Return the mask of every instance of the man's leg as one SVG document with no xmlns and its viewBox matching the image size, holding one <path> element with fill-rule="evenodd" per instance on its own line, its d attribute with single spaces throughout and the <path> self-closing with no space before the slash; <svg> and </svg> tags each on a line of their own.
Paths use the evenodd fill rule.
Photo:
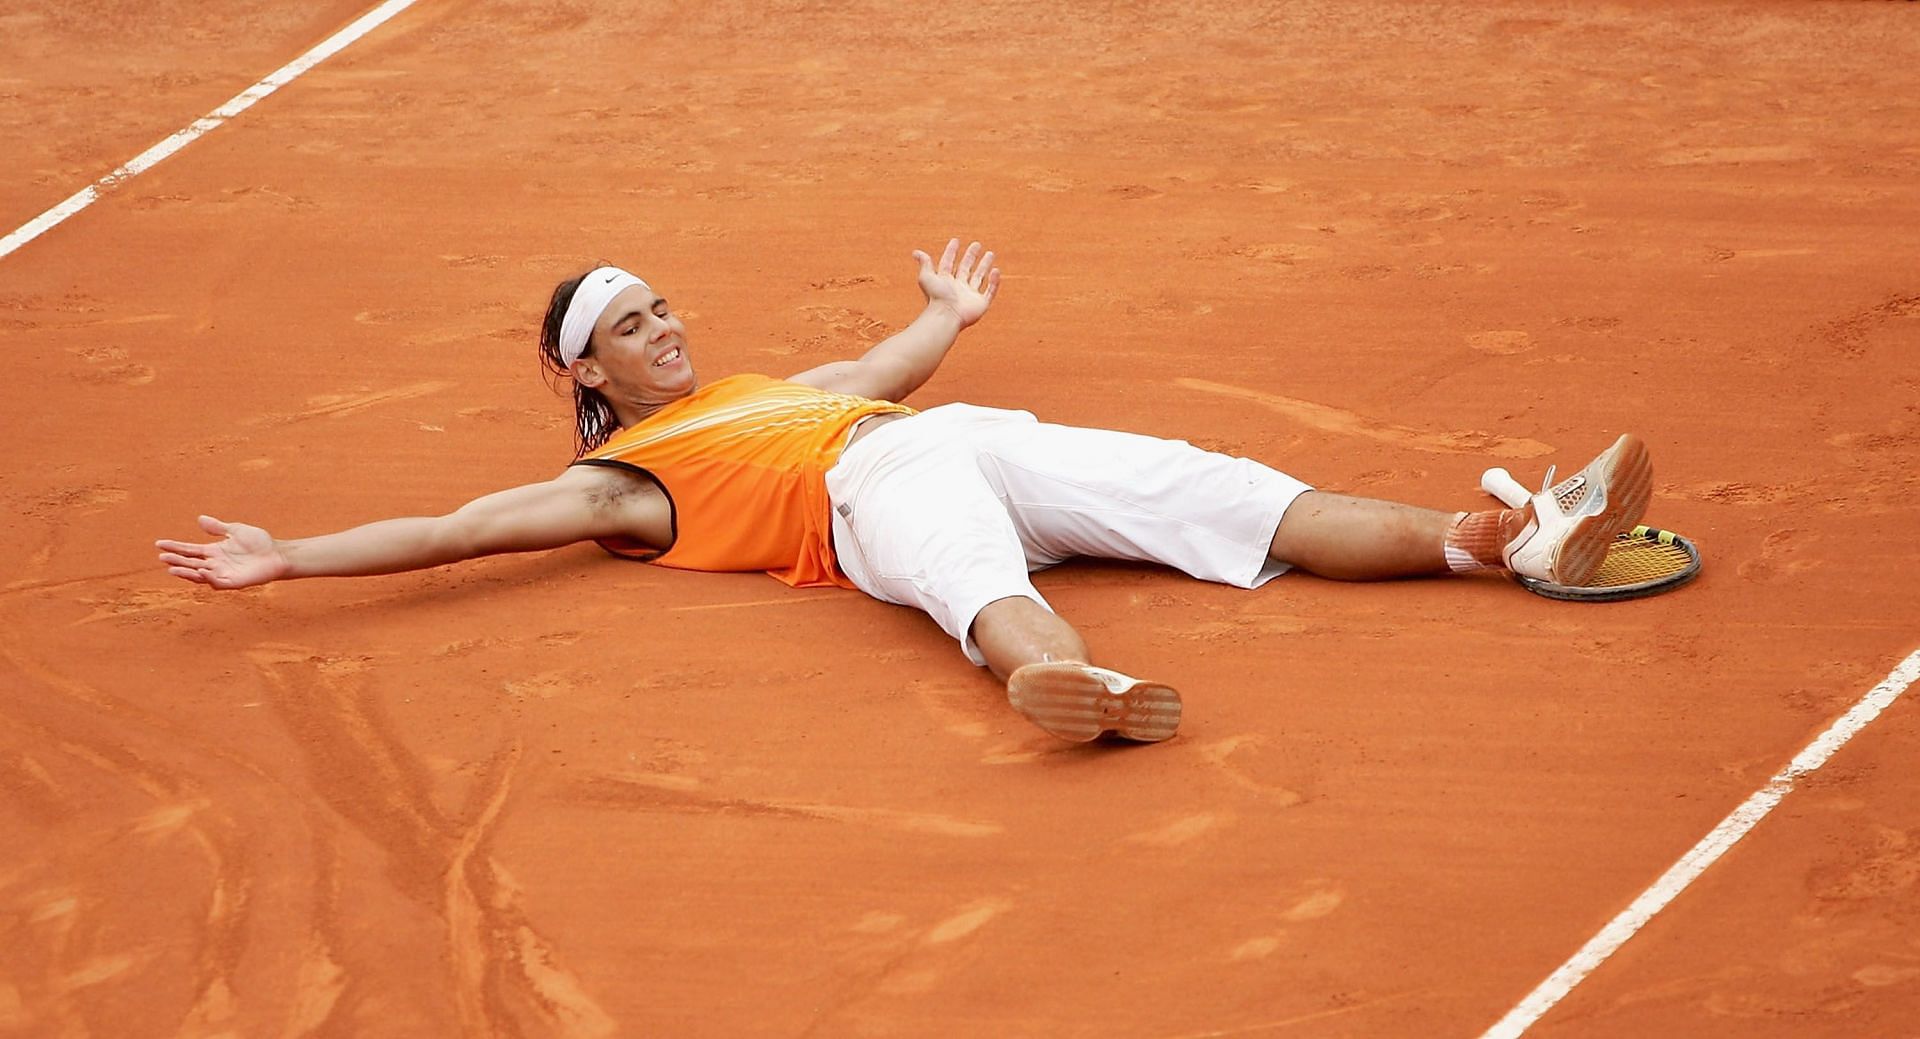
<svg viewBox="0 0 1920 1039">
<path fill-rule="evenodd" d="M 1049 661 L 1089 662 L 1087 647 L 1077 631 L 1066 620 L 1026 596 L 1010 596 L 990 603 L 977 614 L 972 627 L 973 640 L 992 672 L 1004 682 L 1022 666 Z"/>
<path fill-rule="evenodd" d="M 1029 597 L 1015 596 L 993 601 L 979 612 L 971 629 L 973 641 L 995 674 L 1005 680 L 1011 705 L 1050 734 L 1079 743 L 1094 739 L 1105 731 L 1133 740 L 1151 742 L 1169 739 L 1177 730 L 1183 707 L 1173 688 L 1091 665 L 1084 642 L 1070 624 Z"/>
<path fill-rule="evenodd" d="M 1523 511 L 1509 510 L 1478 514 L 1447 513 L 1390 502 L 1314 491 L 1300 495 L 1288 508 L 1271 541 L 1270 558 L 1322 577 L 1344 580 L 1375 580 L 1443 573 L 1468 567 L 1450 561 L 1446 548 L 1450 538 L 1460 543 L 1463 528 L 1487 523 L 1492 528 L 1485 540 L 1489 548 L 1504 546 L 1520 533 L 1526 523 Z M 1498 555 L 1481 552 L 1483 567 L 1498 564 Z"/>
<path fill-rule="evenodd" d="M 1371 580 L 1439 573 L 1512 568 L 1528 576 L 1582 585 L 1600 565 L 1615 534 L 1638 522 L 1651 496 L 1651 465 L 1644 443 L 1627 434 L 1576 474 L 1534 496 L 1525 508 L 1449 514 L 1387 502 L 1315 492 L 1302 493 L 1285 511 L 1269 546 L 1270 559 L 1325 577 L 1347 580 Z"/>
</svg>

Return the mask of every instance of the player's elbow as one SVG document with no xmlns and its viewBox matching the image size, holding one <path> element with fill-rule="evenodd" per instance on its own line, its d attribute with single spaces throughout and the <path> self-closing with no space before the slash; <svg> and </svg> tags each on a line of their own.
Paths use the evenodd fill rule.
<svg viewBox="0 0 1920 1039">
<path fill-rule="evenodd" d="M 503 549 L 490 547 L 500 539 L 491 517 L 470 505 L 438 518 L 434 528 L 431 552 L 441 562 L 453 562 L 493 554 Z"/>
<path fill-rule="evenodd" d="M 467 505 L 443 518 L 439 535 L 440 549 L 450 561 L 507 553 L 531 551 L 551 547 L 566 540 L 544 530 L 539 510 L 511 506 L 503 501 L 482 499 Z"/>
<path fill-rule="evenodd" d="M 859 395 L 879 400 L 898 402 L 908 396 L 923 384 L 929 373 L 922 373 L 909 364 L 888 359 L 877 359 L 868 363 L 865 391 Z"/>
<path fill-rule="evenodd" d="M 510 499 L 500 496 L 474 502 L 444 518 L 443 545 L 453 558 L 470 558 L 506 553 L 541 551 L 573 543 L 595 536 L 587 520 L 592 514 L 576 489 L 564 491 L 560 500 L 547 496 L 530 500 L 523 494 Z M 543 485 L 539 490 L 545 494 L 553 489 Z"/>
</svg>

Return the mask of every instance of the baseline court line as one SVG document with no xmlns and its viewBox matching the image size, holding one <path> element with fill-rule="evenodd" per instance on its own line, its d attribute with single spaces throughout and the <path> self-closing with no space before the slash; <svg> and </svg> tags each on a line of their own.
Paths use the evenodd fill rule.
<svg viewBox="0 0 1920 1039">
<path fill-rule="evenodd" d="M 1797 781 L 1822 767 L 1838 750 L 1920 678 L 1920 650 L 1915 650 L 1884 679 L 1711 831 L 1640 896 L 1483 1035 L 1481 1039 L 1516 1039 L 1609 957 L 1767 815 L 1793 789 Z"/>
<path fill-rule="evenodd" d="M 388 0 L 182 130 L 170 136 L 0 239 L 1 259 L 77 213 L 126 180 L 149 169 L 213 129 L 237 115 L 411 6 L 417 0 Z"/>
</svg>

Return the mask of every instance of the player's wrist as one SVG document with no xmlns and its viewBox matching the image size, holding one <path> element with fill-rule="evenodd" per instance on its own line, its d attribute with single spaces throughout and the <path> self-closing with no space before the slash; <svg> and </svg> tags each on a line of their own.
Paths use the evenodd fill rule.
<svg viewBox="0 0 1920 1039">
<path fill-rule="evenodd" d="M 270 559 L 273 564 L 262 583 L 313 575 L 301 567 L 302 539 L 285 540 L 276 538 L 272 540 Z"/>
<path fill-rule="evenodd" d="M 972 323 L 954 302 L 938 299 L 930 299 L 922 313 L 922 319 L 928 319 L 951 326 L 951 330 L 956 333 L 969 327 Z"/>
</svg>

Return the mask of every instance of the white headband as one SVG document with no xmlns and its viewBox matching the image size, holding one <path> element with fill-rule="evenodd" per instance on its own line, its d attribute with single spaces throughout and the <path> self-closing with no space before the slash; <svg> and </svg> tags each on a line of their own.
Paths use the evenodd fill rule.
<svg viewBox="0 0 1920 1039">
<path fill-rule="evenodd" d="M 602 266 L 591 271 L 582 278 L 566 310 L 559 337 L 559 343 L 562 365 L 569 367 L 586 351 L 595 323 L 615 297 L 626 288 L 637 285 L 649 288 L 643 280 L 618 267 Z"/>
</svg>

